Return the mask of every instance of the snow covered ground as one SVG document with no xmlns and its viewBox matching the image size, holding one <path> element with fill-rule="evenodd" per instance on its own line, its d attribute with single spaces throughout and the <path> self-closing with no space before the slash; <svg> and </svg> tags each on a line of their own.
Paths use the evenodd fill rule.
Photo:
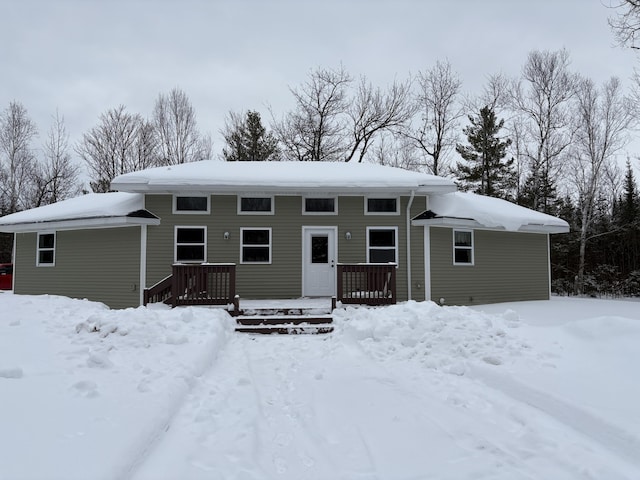
<svg viewBox="0 0 640 480">
<path fill-rule="evenodd" d="M 221 310 L 155 307 L 112 311 L 100 304 L 57 297 L 0 295 L 0 479 L 243 479 L 381 479 L 505 479 L 640 479 L 640 302 L 556 298 L 548 302 L 526 302 L 466 308 L 411 302 L 379 309 L 351 308 L 335 311 L 336 331 L 326 336 L 256 336 L 233 333 L 233 323 Z"/>
</svg>

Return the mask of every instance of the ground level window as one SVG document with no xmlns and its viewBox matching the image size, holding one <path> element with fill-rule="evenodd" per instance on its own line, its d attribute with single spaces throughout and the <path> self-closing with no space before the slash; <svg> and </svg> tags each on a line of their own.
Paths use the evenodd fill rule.
<svg viewBox="0 0 640 480">
<path fill-rule="evenodd" d="M 367 227 L 367 263 L 386 263 L 390 262 L 397 263 L 398 254 L 397 251 L 397 227 Z"/>
<path fill-rule="evenodd" d="M 206 227 L 193 227 L 176 227 L 175 234 L 175 261 L 186 263 L 200 263 L 206 261 Z"/>
<path fill-rule="evenodd" d="M 454 240 L 454 265 L 473 265 L 474 260 L 473 257 L 473 232 L 464 230 L 453 230 Z"/>
<path fill-rule="evenodd" d="M 241 228 L 241 263 L 271 263 L 271 228 Z"/>
<path fill-rule="evenodd" d="M 174 213 L 199 214 L 205 214 L 210 212 L 209 196 L 174 196 Z"/>
<path fill-rule="evenodd" d="M 55 233 L 38 233 L 37 244 L 37 266 L 51 266 L 55 265 Z"/>
</svg>

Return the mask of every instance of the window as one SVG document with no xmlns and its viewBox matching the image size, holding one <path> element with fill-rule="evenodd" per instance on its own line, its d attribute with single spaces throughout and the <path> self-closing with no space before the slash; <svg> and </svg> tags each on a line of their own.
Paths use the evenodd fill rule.
<svg viewBox="0 0 640 480">
<path fill-rule="evenodd" d="M 453 255 L 454 265 L 473 265 L 474 260 L 473 255 L 473 232 L 464 230 L 453 230 L 454 244 L 454 251 Z"/>
<path fill-rule="evenodd" d="M 399 203 L 400 203 L 398 198 L 365 198 L 365 214 L 378 214 L 395 215 L 399 215 Z"/>
<path fill-rule="evenodd" d="M 173 213 L 186 214 L 206 214 L 210 213 L 210 196 L 173 196 Z"/>
<path fill-rule="evenodd" d="M 274 213 L 274 204 L 273 197 L 238 197 L 238 214 L 245 214 L 268 215 Z"/>
<path fill-rule="evenodd" d="M 271 228 L 241 228 L 241 263 L 271 263 Z"/>
<path fill-rule="evenodd" d="M 55 246 L 56 238 L 55 233 L 38 233 L 37 240 L 37 266 L 55 266 Z"/>
<path fill-rule="evenodd" d="M 367 227 L 367 263 L 386 263 L 390 262 L 397 263 L 398 254 L 397 249 L 397 227 Z"/>
<path fill-rule="evenodd" d="M 303 213 L 308 214 L 337 214 L 337 198 L 315 198 L 304 198 L 303 209 Z"/>
<path fill-rule="evenodd" d="M 175 227 L 175 261 L 185 263 L 201 263 L 206 261 L 206 227 Z"/>
</svg>

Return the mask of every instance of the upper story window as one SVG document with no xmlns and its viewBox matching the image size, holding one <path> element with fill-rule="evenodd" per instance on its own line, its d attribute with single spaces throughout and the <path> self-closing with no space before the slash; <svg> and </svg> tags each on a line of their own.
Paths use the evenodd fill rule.
<svg viewBox="0 0 640 480">
<path fill-rule="evenodd" d="M 303 199 L 303 214 L 318 214 L 320 215 L 325 214 L 337 214 L 337 198 L 335 197 L 320 198 L 312 197 L 308 197 Z"/>
<path fill-rule="evenodd" d="M 379 197 L 369 198 L 368 196 L 365 200 L 365 214 L 374 215 L 399 215 L 400 211 L 399 207 L 400 205 L 399 198 L 395 197 Z"/>
<path fill-rule="evenodd" d="M 175 195 L 173 198 L 173 214 L 206 214 L 210 213 L 210 196 L 181 196 Z"/>
<path fill-rule="evenodd" d="M 474 265 L 473 240 L 473 231 L 467 230 L 453 230 L 453 261 L 454 265 Z"/>
<path fill-rule="evenodd" d="M 274 201 L 273 197 L 267 196 L 263 197 L 243 196 L 238 196 L 238 214 L 268 215 L 272 215 L 274 212 Z"/>
<path fill-rule="evenodd" d="M 397 227 L 367 227 L 367 263 L 386 263 L 390 262 L 394 263 L 398 263 L 398 254 Z"/>
<path fill-rule="evenodd" d="M 55 266 L 55 251 L 56 237 L 55 233 L 38 233 L 37 240 L 37 257 L 36 266 Z"/>
<path fill-rule="evenodd" d="M 183 263 L 202 263 L 206 261 L 206 227 L 188 226 L 175 226 L 175 261 Z"/>
</svg>

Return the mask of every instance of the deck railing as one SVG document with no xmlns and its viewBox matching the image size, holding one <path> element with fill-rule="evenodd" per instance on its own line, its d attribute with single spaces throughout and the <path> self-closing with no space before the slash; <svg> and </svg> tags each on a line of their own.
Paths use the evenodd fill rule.
<svg viewBox="0 0 640 480">
<path fill-rule="evenodd" d="M 337 264 L 337 300 L 345 304 L 387 305 L 396 303 L 396 271 L 397 265 L 393 263 L 363 263 L 359 264 Z"/>
<path fill-rule="evenodd" d="M 150 303 L 163 302 L 168 304 L 172 304 L 172 287 L 173 275 L 170 275 L 165 278 L 148 289 L 144 289 L 143 302 L 145 306 Z"/>
<path fill-rule="evenodd" d="M 236 264 L 173 264 L 172 287 L 173 306 L 190 305 L 228 305 L 233 304 L 235 295 Z"/>
</svg>

